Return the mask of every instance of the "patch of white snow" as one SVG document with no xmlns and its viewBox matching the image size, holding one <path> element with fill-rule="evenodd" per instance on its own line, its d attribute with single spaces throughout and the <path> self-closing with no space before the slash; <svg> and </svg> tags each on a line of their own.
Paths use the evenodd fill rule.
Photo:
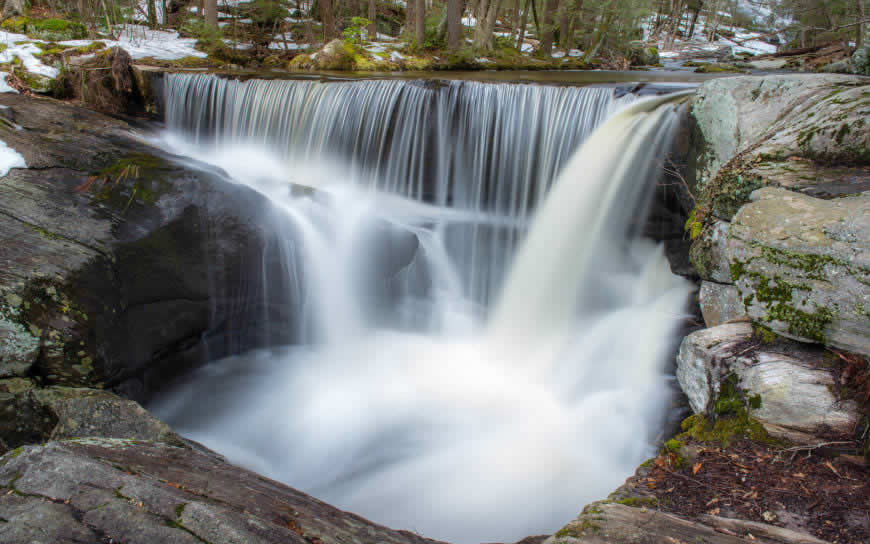
<svg viewBox="0 0 870 544">
<path fill-rule="evenodd" d="M 7 145 L 4 141 L 0 140 L 0 177 L 5 177 L 11 168 L 27 168 L 26 162 L 22 155 L 15 150 L 7 146 Z"/>
</svg>

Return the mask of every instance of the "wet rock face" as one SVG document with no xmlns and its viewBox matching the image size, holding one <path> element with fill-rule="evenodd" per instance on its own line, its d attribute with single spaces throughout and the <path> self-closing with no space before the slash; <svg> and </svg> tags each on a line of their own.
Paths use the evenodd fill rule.
<svg viewBox="0 0 870 544">
<path fill-rule="evenodd" d="M 408 532 L 391 530 L 337 509 L 281 484 L 229 464 L 212 452 L 139 441 L 90 438 L 21 448 L 0 458 L 0 513 L 5 521 L 0 528 L 0 541 L 70 543 L 76 542 L 183 543 L 302 543 L 377 542 L 391 544 L 424 544 L 434 542 Z"/>
<path fill-rule="evenodd" d="M 136 399 L 145 399 L 155 387 L 207 360 L 206 353 L 215 358 L 252 347 L 292 341 L 293 317 L 291 294 L 266 298 L 246 279 L 281 270 L 281 256 L 274 251 L 274 233 L 263 225 L 270 206 L 259 195 L 227 181 L 221 172 L 182 166 L 164 154 L 132 138 L 129 124 L 55 101 L 5 94 L 0 99 L 3 104 L 0 138 L 23 155 L 30 169 L 13 169 L 0 182 L 0 324 L 0 377 L 35 375 L 50 385 L 113 387 Z M 266 315 L 275 324 L 266 338 L 260 326 Z"/>
<path fill-rule="evenodd" d="M 693 333 L 683 340 L 677 359 L 677 378 L 695 414 L 713 414 L 730 407 L 725 403 L 738 402 L 773 435 L 797 442 L 816 442 L 831 438 L 850 438 L 860 417 L 860 411 L 856 402 L 839 398 L 834 389 L 835 380 L 829 352 L 786 341 L 767 346 L 753 339 L 753 330 L 750 322 L 721 325 Z M 723 399 L 727 387 L 732 398 Z"/>
</svg>

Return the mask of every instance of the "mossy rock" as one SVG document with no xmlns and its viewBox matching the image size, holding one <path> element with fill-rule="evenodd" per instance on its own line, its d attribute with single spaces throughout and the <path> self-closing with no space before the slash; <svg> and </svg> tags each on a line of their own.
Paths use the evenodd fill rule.
<svg viewBox="0 0 870 544">
<path fill-rule="evenodd" d="M 8 19 L 0 24 L 0 28 L 9 32 L 25 34 L 31 37 L 49 41 L 59 41 L 85 39 L 88 35 L 86 27 L 80 23 L 57 18 L 38 19 L 21 16 Z"/>
<path fill-rule="evenodd" d="M 350 71 L 355 69 L 356 65 L 355 57 L 359 54 L 355 47 L 348 42 L 337 39 L 326 44 L 317 54 L 315 58 L 315 64 L 317 68 L 322 70 L 345 71 Z"/>
</svg>

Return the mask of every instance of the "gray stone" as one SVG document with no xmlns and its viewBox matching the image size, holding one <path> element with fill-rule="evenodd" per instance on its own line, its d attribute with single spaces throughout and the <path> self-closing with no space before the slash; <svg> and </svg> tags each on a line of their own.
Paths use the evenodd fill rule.
<svg viewBox="0 0 870 544">
<path fill-rule="evenodd" d="M 0 314 L 0 378 L 17 377 L 26 376 L 28 372 L 35 362 L 39 351 L 40 340 L 19 324 L 6 320 Z"/>
<path fill-rule="evenodd" d="M 855 402 L 837 397 L 833 390 L 834 380 L 828 353 L 784 340 L 768 347 L 752 340 L 753 329 L 751 323 L 730 323 L 695 332 L 683 339 L 677 359 L 677 378 L 695 413 L 710 414 L 723 384 L 731 374 L 737 378 L 737 385 L 746 399 L 757 398 L 761 405 L 756 408 L 747 407 L 753 417 L 762 423 L 772 435 L 803 443 L 812 443 L 831 438 L 850 438 L 861 414 Z"/>
<path fill-rule="evenodd" d="M 742 153 L 741 162 L 751 163 L 754 157 L 762 157 L 765 162 L 785 161 L 793 156 L 851 163 L 860 155 L 867 161 L 870 131 L 861 129 L 870 110 L 870 100 L 867 96 L 868 80 L 854 76 L 792 74 L 771 76 L 723 78 L 705 82 L 700 88 L 691 112 L 701 141 L 696 144 L 697 150 L 695 177 L 698 187 L 703 189 L 729 161 Z"/>
<path fill-rule="evenodd" d="M 690 259 L 695 269 L 702 279 L 723 284 L 731 283 L 730 269 L 727 257 L 727 236 L 730 223 L 717 220 L 703 231 L 690 250 Z"/>
<path fill-rule="evenodd" d="M 745 309 L 738 290 L 735 286 L 704 281 L 701 285 L 699 299 L 702 314 L 706 327 L 713 327 L 745 316 Z"/>
<path fill-rule="evenodd" d="M 265 197 L 230 181 L 219 169 L 180 164 L 167 154 L 131 137 L 131 124 L 89 110 L 50 100 L 8 94 L 0 95 L 2 140 L 25 157 L 29 169 L 12 169 L 0 185 L 0 377 L 30 373 L 49 385 L 111 387 L 136 400 L 146 400 L 155 388 L 207 360 L 265 345 L 292 343 L 296 310 L 293 290 L 278 284 L 269 298 L 256 289 L 238 289 L 248 276 L 285 278 L 283 257 L 277 249 L 277 230 L 267 227 L 271 208 Z M 268 318 L 272 327 L 260 326 Z"/>
<path fill-rule="evenodd" d="M 52 440 L 58 440 L 70 438 L 105 437 L 144 440 L 181 445 L 182 441 L 171 429 L 168 425 L 159 420 L 134 401 L 120 398 L 111 393 L 77 388 L 54 387 L 34 392 L 35 397 L 58 419 L 48 438 Z"/>
<path fill-rule="evenodd" d="M 746 306 L 747 315 L 782 335 L 801 341 L 822 343 L 865 354 L 870 354 L 870 216 L 870 193 L 833 200 L 822 200 L 780 189 L 764 188 L 753 194 L 753 202 L 743 207 L 735 217 L 730 229 L 727 252 L 735 283 Z"/>
<path fill-rule="evenodd" d="M 149 442 L 89 438 L 73 441 L 51 442 L 42 446 L 28 446 L 0 458 L 0 542 L 83 543 L 83 542 L 178 543 L 210 542 L 216 544 L 290 543 L 431 544 L 435 542 L 409 532 L 392 530 L 339 510 L 291 488 L 230 464 L 213 453 Z"/>
<path fill-rule="evenodd" d="M 109 391 L 53 386 L 44 389 L 36 387 L 28 380 L 17 378 L 0 381 L 0 403 L 5 409 L 0 412 L 0 438 L 11 447 L 66 438 L 107 437 L 152 441 L 180 445 L 184 443 L 167 425 L 156 418 L 134 401 L 120 398 Z"/>
</svg>

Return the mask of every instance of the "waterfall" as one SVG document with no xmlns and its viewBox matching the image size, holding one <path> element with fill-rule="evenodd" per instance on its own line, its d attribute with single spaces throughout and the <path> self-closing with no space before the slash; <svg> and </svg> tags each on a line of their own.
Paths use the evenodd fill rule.
<svg viewBox="0 0 870 544">
<path fill-rule="evenodd" d="M 166 102 L 169 131 L 160 141 L 168 150 L 225 168 L 232 179 L 266 195 L 273 206 L 263 216 L 288 238 L 286 273 L 302 273 L 281 285 L 299 285 L 304 320 L 316 332 L 301 344 L 245 353 L 206 365 L 158 399 L 151 408 L 186 436 L 210 446 L 236 462 L 381 523 L 455 542 L 511 541 L 556 530 L 588 502 L 608 495 L 648 453 L 664 403 L 662 368 L 688 293 L 683 281 L 671 274 L 660 247 L 637 236 L 636 223 L 643 213 L 677 114 L 669 103 L 685 96 L 639 100 L 621 111 L 612 90 L 467 83 L 258 81 L 234 82 L 207 76 L 169 76 Z"/>
<path fill-rule="evenodd" d="M 326 178 L 335 178 L 417 200 L 468 212 L 498 214 L 483 221 L 454 222 L 444 226 L 445 247 L 452 260 L 467 264 L 458 271 L 464 292 L 470 300 L 484 308 L 498 291 L 518 238 L 518 229 L 500 227 L 500 223 L 519 224 L 547 191 L 557 172 L 582 141 L 619 105 L 634 97 L 616 99 L 614 89 L 454 82 L 429 82 L 386 80 L 335 82 L 287 80 L 231 80 L 208 75 L 168 74 L 165 85 L 167 126 L 196 142 L 223 148 L 252 145 L 269 150 L 286 163 L 288 172 L 299 171 L 299 164 L 330 164 L 333 170 Z M 310 171 L 290 175 L 295 183 L 323 188 L 331 179 L 314 180 Z"/>
</svg>

